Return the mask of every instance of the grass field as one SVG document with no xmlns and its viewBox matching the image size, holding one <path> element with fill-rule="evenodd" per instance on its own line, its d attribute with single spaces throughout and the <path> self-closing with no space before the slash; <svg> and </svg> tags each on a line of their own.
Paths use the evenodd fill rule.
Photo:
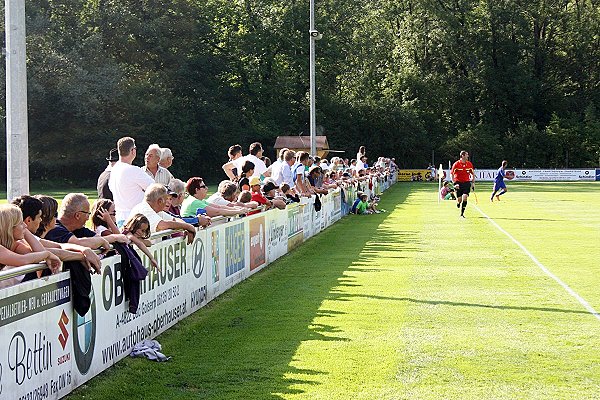
<svg viewBox="0 0 600 400">
<path fill-rule="evenodd" d="M 589 183 L 513 184 L 500 203 L 489 203 L 489 185 L 478 184 L 479 207 L 471 196 L 466 220 L 460 220 L 453 202 L 437 203 L 434 185 L 400 183 L 384 194 L 381 206 L 390 212 L 377 215 L 348 217 L 216 300 L 158 338 L 171 361 L 160 364 L 138 359 L 124 360 L 71 395 L 70 399 L 394 399 L 600 399 L 600 319 L 586 310 L 580 299 L 600 311 L 600 184 Z M 572 289 L 571 295 L 557 280 Z M 501 232 L 486 215 L 507 233 Z"/>
</svg>

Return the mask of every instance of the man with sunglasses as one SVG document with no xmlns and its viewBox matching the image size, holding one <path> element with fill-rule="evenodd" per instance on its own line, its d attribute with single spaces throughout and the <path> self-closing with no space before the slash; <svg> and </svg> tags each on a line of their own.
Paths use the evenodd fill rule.
<svg viewBox="0 0 600 400">
<path fill-rule="evenodd" d="M 70 243 L 95 249 L 102 247 L 107 251 L 110 247 L 109 243 L 116 242 L 128 243 L 129 241 L 125 235 L 121 234 L 115 234 L 100 236 L 93 231 L 85 227 L 85 225 L 91 215 L 89 202 L 86 195 L 79 193 L 71 193 L 66 195 L 61 204 L 58 217 L 55 228 L 51 230 L 46 234 L 45 239 L 59 243 Z"/>
</svg>

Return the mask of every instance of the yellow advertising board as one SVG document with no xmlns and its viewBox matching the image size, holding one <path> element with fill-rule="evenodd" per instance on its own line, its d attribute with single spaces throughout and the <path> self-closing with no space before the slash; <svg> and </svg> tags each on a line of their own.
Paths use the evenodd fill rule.
<svg viewBox="0 0 600 400">
<path fill-rule="evenodd" d="M 427 169 L 400 169 L 398 172 L 398 181 L 427 181 L 432 180 L 431 171 Z"/>
</svg>

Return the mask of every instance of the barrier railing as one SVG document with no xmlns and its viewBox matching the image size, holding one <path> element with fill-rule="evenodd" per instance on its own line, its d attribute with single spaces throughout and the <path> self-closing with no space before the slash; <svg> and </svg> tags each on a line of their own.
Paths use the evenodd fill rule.
<svg viewBox="0 0 600 400">
<path fill-rule="evenodd" d="M 102 275 L 93 275 L 90 309 L 85 316 L 78 315 L 71 301 L 71 291 L 77 285 L 70 273 L 61 273 L 42 279 L 34 280 L 0 290 L 0 324 L 1 330 L 0 353 L 9 356 L 0 359 L 0 376 L 1 398 L 36 398 L 55 399 L 60 398 L 128 355 L 132 347 L 141 340 L 155 337 L 226 291 L 333 224 L 348 212 L 348 204 L 355 193 L 354 187 L 347 187 L 343 194 L 339 188 L 321 197 L 321 209 L 317 212 L 314 206 L 314 196 L 283 210 L 275 209 L 198 230 L 191 245 L 187 245 L 184 236 L 161 241 L 150 248 L 161 269 L 152 269 L 144 255 L 141 259 L 150 273 L 139 285 L 139 304 L 132 314 L 127 296 L 129 288 L 124 279 L 125 269 L 120 255 L 102 259 Z M 26 373 L 24 368 L 11 368 L 4 360 L 19 360 L 23 349 L 34 348 L 45 357 L 34 373 Z M 158 239 L 176 232 L 163 231 L 155 234 Z M 376 184 L 385 189 L 385 181 L 379 180 Z"/>
<path fill-rule="evenodd" d="M 0 281 L 1 281 L 17 277 L 28 273 L 40 271 L 47 268 L 46 263 L 40 263 L 38 264 L 30 264 L 12 268 L 8 270 L 4 271 L 0 271 Z"/>
<path fill-rule="evenodd" d="M 31 264 L 15 267 L 5 271 L 0 271 L 0 281 L 2 281 L 13 278 L 33 272 L 41 271 L 47 268 L 46 263 L 39 263 L 35 264 Z M 160 239 L 178 233 L 184 232 L 186 231 L 181 229 L 179 230 L 165 230 L 157 232 L 151 235 L 149 239 L 152 240 Z M 211 223 L 219 223 L 228 222 L 232 217 L 219 216 L 211 218 Z M 114 250 L 112 244 L 108 250 L 96 249 L 94 251 L 97 255 L 108 251 Z M 259 207 L 257 210 L 263 211 L 265 207 Z M 198 229 L 207 229 L 204 227 L 198 227 Z"/>
</svg>

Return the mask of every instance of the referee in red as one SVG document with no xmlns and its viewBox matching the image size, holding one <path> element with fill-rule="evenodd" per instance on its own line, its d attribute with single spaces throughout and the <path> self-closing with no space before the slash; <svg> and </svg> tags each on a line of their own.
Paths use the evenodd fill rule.
<svg viewBox="0 0 600 400">
<path fill-rule="evenodd" d="M 467 200 L 474 181 L 474 168 L 472 164 L 469 160 L 469 155 L 467 151 L 464 150 L 460 152 L 460 159 L 455 162 L 451 169 L 451 175 L 456 190 L 457 198 L 457 208 L 460 208 L 461 212 L 461 217 L 464 218 L 464 214 L 467 204 Z"/>
</svg>

